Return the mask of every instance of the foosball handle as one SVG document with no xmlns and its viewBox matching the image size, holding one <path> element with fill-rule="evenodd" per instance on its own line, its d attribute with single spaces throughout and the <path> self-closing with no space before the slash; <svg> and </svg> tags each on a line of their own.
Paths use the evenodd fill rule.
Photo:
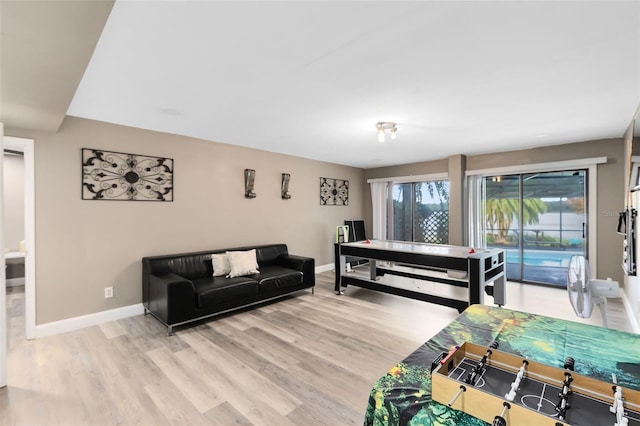
<svg viewBox="0 0 640 426">
<path fill-rule="evenodd" d="M 511 405 L 507 402 L 503 402 L 503 409 L 500 415 L 496 416 L 495 417 L 492 426 L 507 426 L 507 422 L 505 418 L 504 417 L 506 413 L 506 411 L 510 409 Z"/>
<path fill-rule="evenodd" d="M 463 392 L 466 392 L 466 388 L 464 385 L 460 385 L 460 387 L 456 394 L 454 395 L 448 404 L 448 405 L 450 408 L 453 404 Z"/>
<path fill-rule="evenodd" d="M 564 369 L 567 369 L 571 371 L 574 371 L 575 365 L 575 359 L 571 357 L 566 357 L 565 360 L 564 365 Z"/>
</svg>

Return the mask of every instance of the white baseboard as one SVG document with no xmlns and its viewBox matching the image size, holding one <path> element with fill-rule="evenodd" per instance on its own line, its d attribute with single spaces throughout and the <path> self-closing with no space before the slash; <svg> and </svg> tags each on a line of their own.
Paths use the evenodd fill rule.
<svg viewBox="0 0 640 426">
<path fill-rule="evenodd" d="M 633 331 L 638 334 L 640 334 L 640 323 L 639 318 L 636 317 L 632 308 L 629 300 L 626 294 L 623 290 L 621 294 L 622 301 Z"/>
<path fill-rule="evenodd" d="M 107 322 L 121 319 L 145 313 L 142 304 L 137 304 L 124 307 L 67 319 L 43 324 L 36 326 L 35 338 L 40 338 L 76 330 L 83 328 L 92 326 Z M 315 273 L 320 273 L 333 270 L 334 266 L 332 263 L 315 267 Z"/>
<path fill-rule="evenodd" d="M 315 272 L 316 274 L 324 272 L 331 271 L 334 269 L 334 265 L 332 262 L 331 264 L 327 264 L 318 266 L 315 267 Z"/>
<path fill-rule="evenodd" d="M 35 337 L 39 338 L 59 334 L 84 328 L 107 322 L 121 319 L 137 315 L 144 314 L 144 309 L 142 303 L 138 304 L 132 305 L 72 318 L 43 324 L 36 326 Z"/>
</svg>

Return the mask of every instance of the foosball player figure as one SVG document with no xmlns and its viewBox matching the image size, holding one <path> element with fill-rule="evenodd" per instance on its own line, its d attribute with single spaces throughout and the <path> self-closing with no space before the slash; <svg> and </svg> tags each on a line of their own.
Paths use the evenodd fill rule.
<svg viewBox="0 0 640 426">
<path fill-rule="evenodd" d="M 526 372 L 526 367 L 530 363 L 526 359 L 522 361 L 522 365 L 519 370 L 514 381 L 511 385 L 510 390 L 506 395 L 505 393 L 505 399 L 509 401 L 514 401 L 515 397 L 520 385 L 521 381 L 524 376 Z"/>
<path fill-rule="evenodd" d="M 560 399 L 558 403 L 555 407 L 555 410 L 558 414 L 558 420 L 565 420 L 567 410 L 571 408 L 568 400 L 572 392 L 570 388 L 573 379 L 571 375 L 570 371 L 574 371 L 575 364 L 575 360 L 571 357 L 567 357 L 565 360 L 564 367 L 565 368 L 563 386 L 561 391 L 559 394 Z"/>
<path fill-rule="evenodd" d="M 617 378 L 615 374 L 612 374 L 614 384 L 612 388 L 614 394 L 613 401 L 613 405 L 609 408 L 610 412 L 616 415 L 616 421 L 613 426 L 624 426 L 628 425 L 628 418 L 624 414 L 624 403 L 622 393 L 622 389 L 617 383 Z"/>
<path fill-rule="evenodd" d="M 486 364 L 487 358 L 493 353 L 491 349 L 497 349 L 499 345 L 494 339 L 490 344 L 485 354 L 479 362 L 475 366 L 472 371 L 469 372 L 467 376 L 464 380 L 464 382 L 474 386 L 479 376 L 482 372 Z"/>
</svg>

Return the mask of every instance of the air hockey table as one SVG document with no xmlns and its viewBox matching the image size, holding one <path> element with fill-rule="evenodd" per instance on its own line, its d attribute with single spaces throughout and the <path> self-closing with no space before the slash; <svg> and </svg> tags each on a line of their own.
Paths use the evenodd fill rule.
<svg viewBox="0 0 640 426">
<path fill-rule="evenodd" d="M 611 382 L 614 373 L 619 385 L 640 392 L 640 335 L 486 305 L 471 305 L 456 319 L 377 380 L 370 393 L 364 419 L 364 426 L 408 425 L 467 426 L 485 426 L 489 423 L 432 399 L 432 364 L 442 353 L 466 342 L 482 346 L 494 341 L 498 343 L 501 351 L 556 368 L 562 368 L 567 356 L 575 359 L 575 372 L 603 382 Z M 606 411 L 599 416 L 611 420 L 602 426 L 615 424 L 616 416 Z M 578 413 L 581 403 L 576 403 L 571 414 L 574 419 L 584 418 Z M 601 419 L 592 424 L 588 422 L 567 423 L 578 426 L 600 426 Z M 630 416 L 628 426 L 639 425 L 637 418 Z"/>
<path fill-rule="evenodd" d="M 506 302 L 506 291 L 505 286 L 506 276 L 505 251 L 501 249 L 475 249 L 468 247 L 386 240 L 368 240 L 348 243 L 335 244 L 335 292 L 340 295 L 348 285 L 361 287 L 451 307 L 461 312 L 470 305 L 484 303 L 484 293 L 493 296 L 495 305 L 503 306 Z M 469 289 L 465 299 L 448 297 L 410 288 L 395 285 L 379 280 L 386 274 L 415 280 L 436 282 L 442 284 Z M 368 259 L 369 277 L 364 277 L 346 273 L 346 257 Z M 446 275 L 429 273 L 434 271 L 444 273 Z"/>
</svg>

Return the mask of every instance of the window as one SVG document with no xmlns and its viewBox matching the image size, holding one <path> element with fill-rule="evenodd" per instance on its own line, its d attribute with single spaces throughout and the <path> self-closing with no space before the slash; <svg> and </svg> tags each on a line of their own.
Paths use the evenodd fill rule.
<svg viewBox="0 0 640 426">
<path fill-rule="evenodd" d="M 444 180 L 429 181 L 393 184 L 392 213 L 390 220 L 391 238 L 395 240 L 421 242 L 437 244 L 448 244 L 449 230 L 449 180 Z"/>
</svg>

